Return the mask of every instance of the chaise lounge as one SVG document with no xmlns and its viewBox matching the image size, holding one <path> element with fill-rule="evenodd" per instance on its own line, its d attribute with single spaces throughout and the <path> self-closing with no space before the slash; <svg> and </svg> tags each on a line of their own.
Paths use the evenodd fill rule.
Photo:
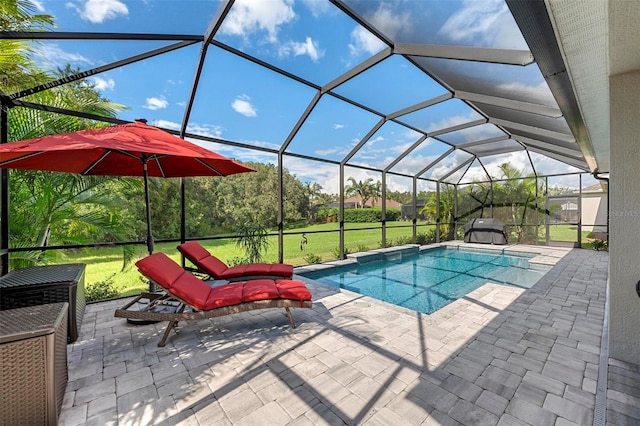
<svg viewBox="0 0 640 426">
<path fill-rule="evenodd" d="M 260 278 L 291 278 L 293 275 L 293 265 L 283 264 L 255 263 L 230 267 L 214 256 L 204 247 L 198 241 L 191 241 L 178 245 L 177 248 L 187 259 L 195 265 L 200 272 L 207 274 L 213 279 L 222 279 L 232 281 L 241 281 Z"/>
<path fill-rule="evenodd" d="M 296 327 L 290 308 L 312 308 L 311 294 L 303 282 L 289 279 L 259 279 L 242 282 L 227 283 L 220 285 L 212 286 L 185 270 L 162 252 L 157 252 L 138 261 L 136 265 L 142 274 L 164 289 L 167 293 L 143 293 L 120 309 L 115 310 L 116 317 L 156 321 L 168 321 L 169 323 L 158 345 L 163 347 L 172 329 L 176 328 L 179 321 L 197 320 L 221 316 L 258 309 L 275 308 L 284 308 L 292 328 Z M 141 305 L 145 309 L 135 309 Z"/>
</svg>

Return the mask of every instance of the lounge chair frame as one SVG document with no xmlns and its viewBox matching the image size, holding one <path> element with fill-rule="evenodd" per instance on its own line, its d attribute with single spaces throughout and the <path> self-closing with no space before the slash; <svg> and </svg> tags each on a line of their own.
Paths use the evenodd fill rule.
<svg viewBox="0 0 640 426">
<path fill-rule="evenodd" d="M 144 292 L 121 308 L 115 311 L 115 317 L 154 321 L 165 321 L 169 322 L 158 345 L 160 347 L 164 347 L 172 329 L 177 332 L 178 321 L 198 320 L 223 316 L 260 309 L 279 308 L 284 308 L 292 328 L 297 328 L 290 308 L 312 308 L 312 301 L 303 301 L 288 299 L 269 299 L 245 302 L 204 311 L 195 308 L 174 295 L 166 293 L 150 293 Z M 147 309 L 139 310 L 129 309 L 137 303 L 148 304 Z M 148 302 L 144 302 L 145 298 Z"/>
</svg>

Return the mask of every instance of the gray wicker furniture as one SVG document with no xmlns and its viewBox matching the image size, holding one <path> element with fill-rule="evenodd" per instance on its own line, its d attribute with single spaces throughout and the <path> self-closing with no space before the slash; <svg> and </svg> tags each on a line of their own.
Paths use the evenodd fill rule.
<svg viewBox="0 0 640 426">
<path fill-rule="evenodd" d="M 67 316 L 69 303 L 64 302 L 0 311 L 0 378 L 0 393 L 3 399 L 0 415 L 0 425 L 28 425 L 41 424 L 56 425 L 58 420 L 67 382 Z"/>
<path fill-rule="evenodd" d="M 85 264 L 75 263 L 67 264 L 39 266 L 13 270 L 4 276 L 0 277 L 0 310 L 4 310 L 51 303 L 64 302 L 69 303 L 68 327 L 68 343 L 73 342 L 77 340 L 85 309 L 85 294 L 84 290 Z"/>
</svg>

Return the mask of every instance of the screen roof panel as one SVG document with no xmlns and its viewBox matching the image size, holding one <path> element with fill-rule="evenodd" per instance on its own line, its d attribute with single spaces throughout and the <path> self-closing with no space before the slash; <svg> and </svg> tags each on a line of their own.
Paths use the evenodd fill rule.
<svg viewBox="0 0 640 426">
<path fill-rule="evenodd" d="M 402 56 L 394 55 L 337 87 L 334 92 L 368 106 L 386 115 L 447 93 L 445 89 L 426 74 L 409 63 Z"/>
<path fill-rule="evenodd" d="M 520 144 L 514 140 L 507 139 L 507 140 L 475 145 L 465 148 L 465 150 L 477 156 L 482 157 L 495 154 L 500 153 L 523 150 L 525 148 Z"/>
<path fill-rule="evenodd" d="M 432 138 L 427 138 L 417 147 L 410 152 L 393 167 L 392 166 L 391 171 L 399 173 L 403 173 L 411 175 L 415 175 L 426 167 L 431 164 L 446 152 L 452 149 L 451 147 Z"/>
<path fill-rule="evenodd" d="M 422 131 L 429 135 L 442 132 L 460 125 L 472 125 L 473 123 L 484 119 L 480 114 L 475 111 L 463 102 L 457 99 L 450 99 L 404 115 L 398 118 L 398 121 L 405 123 Z"/>
<path fill-rule="evenodd" d="M 215 39 L 232 47 L 299 76 L 318 85 L 324 85 L 345 72 L 352 67 L 382 50 L 386 45 L 349 17 L 328 4 L 322 6 L 319 2 L 267 1 L 236 1 L 231 8 Z"/>
<path fill-rule="evenodd" d="M 535 175 L 534 171 L 526 151 L 518 151 L 505 154 L 494 155 L 481 158 L 480 160 L 493 180 L 508 178 L 500 168 L 500 165 L 507 164 L 519 172 L 520 177 L 526 177 Z"/>
<path fill-rule="evenodd" d="M 421 58 L 413 57 L 415 61 L 429 71 L 437 78 L 449 85 L 453 90 L 474 93 L 536 104 L 554 108 L 558 106 L 541 72 L 536 64 L 525 66 L 508 65 L 437 58 Z"/>
<path fill-rule="evenodd" d="M 555 118 L 507 108 L 476 102 L 472 103 L 479 108 L 484 113 L 490 117 L 508 121 L 521 123 L 533 127 L 549 130 L 560 133 L 571 135 L 571 131 L 565 120 L 561 117 Z"/>
<path fill-rule="evenodd" d="M 418 133 L 391 121 L 386 121 L 372 136 L 355 154 L 347 163 L 352 164 L 381 169 L 383 169 L 419 139 L 421 135 Z"/>
<path fill-rule="evenodd" d="M 469 168 L 459 182 L 463 184 L 467 183 L 471 183 L 475 181 L 481 182 L 489 180 L 489 177 L 483 166 L 479 160 L 480 159 L 475 159 Z"/>
<path fill-rule="evenodd" d="M 186 130 L 208 137 L 213 135 L 234 144 L 274 149 L 285 146 L 287 153 L 336 161 L 344 161 L 421 173 L 427 159 L 438 158 L 453 146 L 460 148 L 450 156 L 472 158 L 468 151 L 483 156 L 519 146 L 516 142 L 503 140 L 507 132 L 531 150 L 582 168 L 587 165 L 571 131 L 584 139 L 579 112 L 566 102 L 565 89 L 554 79 L 555 99 L 536 62 L 528 65 L 505 65 L 510 57 L 533 57 L 504 1 L 433 0 L 394 2 L 380 0 L 327 2 L 278 0 L 221 2 L 215 1 L 106 2 L 101 10 L 94 2 L 44 2 L 45 13 L 55 14 L 58 31 L 87 31 L 80 33 L 33 33 L 43 45 L 58 46 L 57 55 L 84 70 L 105 66 L 104 71 L 88 78 L 106 98 L 130 107 L 117 117 L 127 121 L 141 116 L 162 127 L 181 128 L 192 92 L 196 96 Z M 121 60 L 160 49 L 170 50 L 178 42 L 182 48 L 113 69 Z M 536 55 L 542 69 L 551 58 Z M 417 147 L 418 133 L 431 137 Z M 408 128 L 406 138 L 397 138 L 403 124 Z M 203 47 L 201 40 L 214 35 L 213 43 Z M 1 38 L 25 37 L 4 33 Z M 364 145 L 360 151 L 352 150 L 361 141 Z M 570 117 L 571 130 L 561 112 Z M 205 57 L 201 75 L 199 59 Z M 79 73 L 73 82 L 87 77 Z M 431 169 L 447 165 L 445 160 Z M 377 145 L 385 147 L 373 154 Z"/>
<path fill-rule="evenodd" d="M 324 95 L 319 101 L 285 151 L 299 154 L 336 161 L 342 161 L 363 137 L 382 119 L 376 115 L 329 95 Z"/>
<path fill-rule="evenodd" d="M 437 138 L 452 145 L 457 145 L 497 138 L 505 138 L 509 136 L 495 125 L 489 123 L 485 123 L 479 125 L 456 131 L 438 135 Z"/>
<path fill-rule="evenodd" d="M 474 157 L 470 154 L 457 150 L 456 150 L 440 161 L 424 173 L 422 177 L 434 180 L 439 180 L 448 175 L 455 173 L 456 168 L 460 167 L 464 163 Z"/>
<path fill-rule="evenodd" d="M 278 150 L 282 145 L 316 92 L 314 89 L 223 50 L 211 47 L 208 51 L 191 113 L 189 125 L 201 129 L 206 132 L 213 128 L 218 137 L 259 146 L 267 146 Z M 239 73 L 248 77 L 241 79 L 234 78 Z M 224 62 L 224 68 L 215 65 Z M 280 96 L 281 93 L 287 93 L 286 97 Z M 270 81 L 267 86 L 263 81 Z"/>
<path fill-rule="evenodd" d="M 469 1 L 453 0 L 388 2 L 383 0 L 370 0 L 366 1 L 346 0 L 345 4 L 363 18 L 368 24 L 373 26 L 392 42 L 438 44 L 516 49 L 527 49 L 526 43 L 505 2 L 480 0 Z"/>
</svg>

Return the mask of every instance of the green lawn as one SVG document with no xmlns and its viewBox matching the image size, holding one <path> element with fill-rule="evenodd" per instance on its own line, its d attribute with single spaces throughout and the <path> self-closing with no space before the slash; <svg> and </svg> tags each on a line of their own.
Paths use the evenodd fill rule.
<svg viewBox="0 0 640 426">
<path fill-rule="evenodd" d="M 86 285 L 112 279 L 115 287 L 124 295 L 136 294 L 148 287 L 133 264 L 126 265 L 123 270 L 122 249 L 117 247 L 106 247 L 78 250 L 57 251 L 55 263 L 83 263 L 87 265 L 85 280 Z M 286 231 L 283 240 L 284 262 L 299 266 L 308 264 L 309 255 L 315 255 L 323 262 L 336 259 L 339 246 L 339 228 L 337 223 L 327 223 Z M 347 252 L 351 253 L 366 249 L 372 249 L 381 247 L 382 236 L 380 223 L 345 223 L 345 245 Z M 242 257 L 243 253 L 232 239 L 203 241 L 203 245 L 215 255 L 226 262 L 236 257 Z M 389 222 L 387 226 L 387 241 L 394 246 L 399 238 L 412 238 L 411 222 Z M 550 226 L 551 240 L 560 241 L 576 241 L 576 228 L 572 226 Z M 175 243 L 158 243 L 154 250 L 164 252 L 176 261 L 181 261 Z M 278 262 L 277 236 L 271 236 L 270 246 L 264 257 L 264 262 Z M 583 233 L 583 248 L 589 248 L 588 231 Z M 138 246 L 136 250 L 140 258 L 146 254 L 146 246 Z M 301 232 L 306 232 L 307 243 L 300 248 Z M 425 232 L 434 226 L 418 226 L 418 233 Z M 541 226 L 541 237 L 540 244 L 544 244 L 544 226 Z M 374 229 L 361 229 L 369 227 Z"/>
<path fill-rule="evenodd" d="M 123 269 L 122 249 L 117 247 L 107 247 L 76 250 L 57 251 L 55 263 L 86 263 L 85 286 L 112 278 L 115 287 L 124 295 L 136 294 L 146 289 L 147 285 L 142 278 L 133 264 L 129 264 Z M 327 223 L 286 231 L 283 239 L 284 261 L 298 266 L 308 264 L 304 257 L 310 254 L 319 256 L 322 262 L 336 259 L 339 243 L 339 228 L 337 223 Z M 351 223 L 345 225 L 345 246 L 349 252 L 355 252 L 359 248 L 377 248 L 382 245 L 381 223 Z M 235 257 L 241 257 L 245 255 L 232 239 L 201 241 L 204 246 L 223 261 L 228 262 Z M 394 242 L 400 237 L 412 237 L 411 222 L 390 222 L 387 226 L 387 241 Z M 162 251 L 179 263 L 180 257 L 176 247 L 177 243 L 157 243 L 154 251 Z M 270 246 L 264 257 L 264 262 L 277 262 L 278 258 L 277 236 L 271 236 Z M 140 258 L 146 254 L 146 246 L 138 246 L 136 250 Z M 301 233 L 306 232 L 307 243 L 300 250 Z M 423 232 L 432 227 L 418 227 L 418 232 Z M 373 226 L 377 229 L 361 229 Z M 336 231 L 315 233 L 319 231 Z"/>
</svg>

